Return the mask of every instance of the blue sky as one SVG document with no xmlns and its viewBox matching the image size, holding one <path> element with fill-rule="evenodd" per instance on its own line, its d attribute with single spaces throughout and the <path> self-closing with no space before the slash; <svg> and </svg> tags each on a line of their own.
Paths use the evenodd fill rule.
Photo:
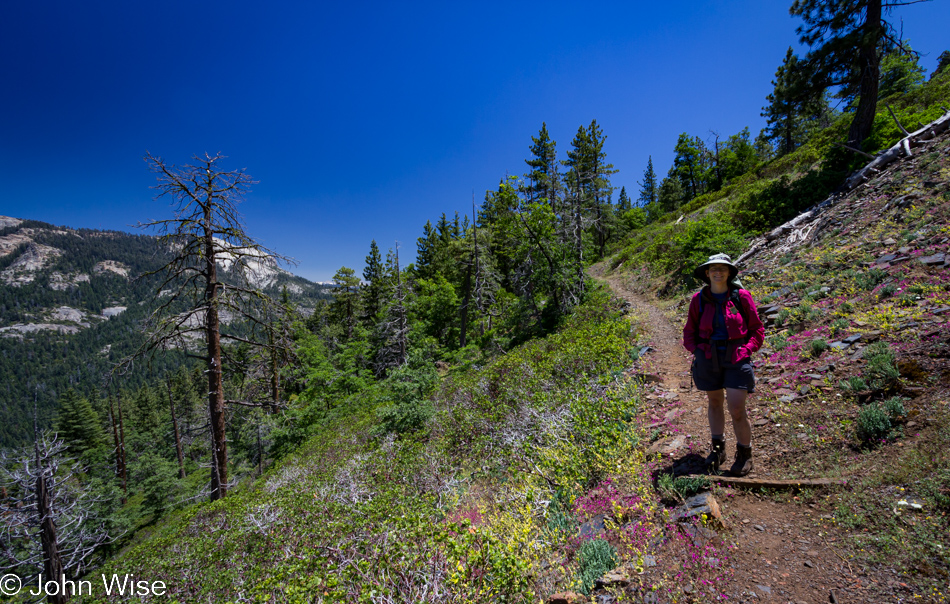
<svg viewBox="0 0 950 604">
<path fill-rule="evenodd" d="M 753 0 L 725 2 L 494 3 L 348 2 L 49 2 L 5 2 L 0 9 L 0 214 L 78 227 L 132 230 L 130 225 L 171 215 L 167 202 L 153 200 L 153 178 L 142 158 L 146 151 L 181 164 L 194 154 L 221 152 L 229 157 L 226 167 L 243 167 L 259 182 L 241 207 L 251 235 L 300 263 L 293 271 L 314 280 L 328 280 L 341 265 L 361 269 L 372 238 L 385 250 L 398 242 L 411 259 L 424 222 L 443 213 L 470 213 L 473 190 L 478 203 L 507 173 L 523 175 L 531 136 L 546 122 L 562 158 L 578 128 L 596 119 L 608 137 L 604 151 L 619 171 L 611 181 L 635 195 L 649 155 L 661 177 L 671 164 L 676 137 L 681 131 L 711 139 L 711 130 L 725 137 L 749 126 L 754 137 L 765 123 L 759 113 L 787 47 L 797 45 L 796 20 L 788 15 L 788 2 Z M 941 51 L 950 48 L 944 25 L 950 20 L 949 4 L 940 0 L 900 8 L 895 14 L 930 74 Z"/>
</svg>

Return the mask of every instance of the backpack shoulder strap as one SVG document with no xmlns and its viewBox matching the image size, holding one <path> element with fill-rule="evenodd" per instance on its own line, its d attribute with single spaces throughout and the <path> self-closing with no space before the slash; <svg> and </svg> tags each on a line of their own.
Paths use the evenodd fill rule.
<svg viewBox="0 0 950 604">
<path fill-rule="evenodd" d="M 743 320 L 748 329 L 749 321 L 747 313 L 740 296 L 740 289 L 732 289 L 731 295 L 731 299 L 743 318 Z"/>
</svg>

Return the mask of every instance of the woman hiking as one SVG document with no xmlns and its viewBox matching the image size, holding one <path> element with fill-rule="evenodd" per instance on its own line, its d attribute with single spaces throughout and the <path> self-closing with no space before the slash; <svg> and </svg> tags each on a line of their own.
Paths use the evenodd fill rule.
<svg viewBox="0 0 950 604">
<path fill-rule="evenodd" d="M 695 356 L 692 365 L 692 376 L 698 390 L 705 391 L 708 397 L 708 416 L 712 440 L 712 450 L 706 461 L 708 467 L 715 472 L 726 462 L 726 453 L 724 403 L 730 414 L 737 443 L 736 456 L 730 471 L 735 476 L 746 476 L 753 468 L 751 443 L 752 427 L 746 408 L 746 396 L 753 391 L 755 380 L 751 357 L 763 344 L 764 329 L 751 294 L 737 283 L 738 270 L 727 254 L 715 254 L 694 270 L 693 276 L 707 284 L 693 296 L 683 334 L 683 346 Z"/>
</svg>

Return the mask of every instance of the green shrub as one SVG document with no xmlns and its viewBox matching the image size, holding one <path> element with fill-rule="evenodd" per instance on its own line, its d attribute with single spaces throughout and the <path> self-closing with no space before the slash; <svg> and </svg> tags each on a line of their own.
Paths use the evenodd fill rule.
<svg viewBox="0 0 950 604">
<path fill-rule="evenodd" d="M 571 507 L 563 491 L 559 490 L 552 499 L 548 509 L 548 530 L 557 533 L 572 534 L 576 528 L 577 523 L 571 512 Z"/>
<path fill-rule="evenodd" d="M 893 435 L 898 427 L 899 423 L 906 417 L 906 411 L 900 397 L 893 397 L 882 402 L 874 402 L 867 405 L 860 411 L 855 423 L 857 438 L 866 446 L 872 446 Z"/>
<path fill-rule="evenodd" d="M 900 374 L 896 364 L 894 354 L 885 342 L 876 342 L 866 348 L 864 356 L 866 363 L 864 374 L 871 389 L 877 390 L 886 388 L 898 379 Z"/>
<path fill-rule="evenodd" d="M 887 278 L 888 274 L 886 271 L 874 268 L 864 272 L 859 272 L 854 275 L 856 285 L 861 289 L 868 291 L 872 290 L 880 284 Z"/>
<path fill-rule="evenodd" d="M 589 595 L 596 581 L 608 571 L 616 567 L 618 563 L 616 549 L 609 543 L 601 538 L 585 542 L 580 548 L 578 554 L 579 567 L 577 577 L 582 593 Z"/>
<path fill-rule="evenodd" d="M 622 214 L 621 221 L 624 227 L 629 231 L 637 230 L 643 228 L 646 224 L 646 213 L 644 209 L 639 207 L 635 207 L 628 210 Z"/>
<path fill-rule="evenodd" d="M 788 337 L 786 333 L 781 333 L 774 336 L 768 337 L 768 343 L 770 347 L 776 351 L 779 351 L 783 350 L 789 346 Z"/>
<path fill-rule="evenodd" d="M 788 317 L 788 324 L 793 327 L 793 331 L 801 331 L 806 325 L 815 321 L 820 317 L 821 311 L 813 306 L 809 300 L 803 299 L 798 306 L 790 310 Z"/>
<path fill-rule="evenodd" d="M 829 348 L 829 345 L 826 340 L 819 338 L 815 338 L 810 343 L 810 353 L 812 357 L 816 358 L 820 356 L 823 352 Z"/>
<path fill-rule="evenodd" d="M 892 398 L 885 400 L 883 404 L 886 412 L 893 423 L 896 423 L 902 420 L 906 417 L 906 410 L 900 397 L 892 397 Z"/>
<path fill-rule="evenodd" d="M 842 331 L 849 327 L 849 321 L 843 318 L 839 318 L 832 322 L 830 326 L 831 335 L 836 336 Z"/>
<path fill-rule="evenodd" d="M 842 174 L 839 170 L 830 169 L 812 170 L 794 181 L 787 174 L 762 186 L 755 187 L 752 192 L 739 198 L 735 205 L 734 212 L 737 223 L 743 228 L 754 231 L 762 231 L 782 224 L 797 215 L 803 210 L 826 198 L 831 191 L 839 184 Z"/>
<path fill-rule="evenodd" d="M 672 474 L 662 474 L 658 479 L 657 488 L 661 496 L 667 499 L 677 499 L 684 500 L 708 488 L 708 483 L 706 479 L 702 477 L 673 476 Z"/>
<path fill-rule="evenodd" d="M 897 290 L 897 286 L 892 283 L 886 285 L 879 291 L 878 295 L 880 299 L 891 297 Z"/>
<path fill-rule="evenodd" d="M 791 311 L 786 308 L 782 308 L 779 312 L 776 318 L 775 323 L 777 327 L 782 327 L 789 319 L 791 315 Z"/>
<path fill-rule="evenodd" d="M 873 446 L 883 440 L 890 434 L 892 427 L 892 423 L 888 414 L 883 406 L 876 402 L 867 405 L 860 411 L 855 422 L 857 439 L 865 446 Z"/>
<path fill-rule="evenodd" d="M 859 376 L 852 376 L 839 382 L 839 386 L 844 390 L 854 392 L 859 392 L 868 390 L 868 385 L 865 379 Z"/>
<path fill-rule="evenodd" d="M 656 265 L 663 271 L 684 278 L 690 285 L 694 285 L 691 275 L 692 269 L 706 261 L 713 254 L 722 252 L 734 257 L 740 254 L 745 245 L 743 234 L 737 228 L 733 221 L 727 220 L 719 213 L 711 213 L 700 218 L 679 224 L 669 225 L 658 231 L 645 247 L 644 254 L 646 260 Z"/>
<path fill-rule="evenodd" d="M 897 302 L 898 306 L 903 307 L 912 307 L 917 305 L 916 296 L 908 293 L 903 293 L 897 297 Z"/>
<path fill-rule="evenodd" d="M 376 411 L 380 422 L 379 431 L 383 433 L 390 433 L 403 434 L 417 431 L 424 428 L 429 419 L 433 414 L 433 410 L 430 404 L 419 402 L 408 402 L 389 406 Z"/>
</svg>

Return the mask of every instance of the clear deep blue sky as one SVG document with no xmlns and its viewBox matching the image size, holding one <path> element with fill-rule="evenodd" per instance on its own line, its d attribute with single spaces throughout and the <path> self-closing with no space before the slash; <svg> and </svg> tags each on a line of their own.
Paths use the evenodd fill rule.
<svg viewBox="0 0 950 604">
<path fill-rule="evenodd" d="M 796 20 L 787 14 L 790 1 L 766 0 L 578 3 L 402 2 L 82 2 L 53 0 L 40 2 L 4 2 L 0 8 L 0 215 L 32 218 L 67 226 L 129 230 L 134 223 L 170 216 L 168 203 L 152 199 L 154 178 L 141 158 L 147 150 L 175 164 L 197 153 L 220 151 L 230 157 L 225 167 L 243 167 L 259 182 L 241 208 L 252 236 L 299 261 L 296 273 L 315 280 L 328 280 L 341 265 L 361 269 L 372 238 L 385 250 L 398 240 L 410 260 L 425 220 L 455 212 L 470 213 L 473 189 L 477 202 L 507 174 L 523 174 L 531 138 L 546 121 L 562 159 L 578 127 L 597 119 L 607 136 L 606 155 L 619 171 L 611 182 L 635 195 L 649 155 L 661 177 L 672 162 L 674 142 L 681 131 L 709 139 L 713 130 L 725 137 L 749 126 L 754 137 L 764 124 L 759 113 L 788 45 L 797 47 Z M 941 51 L 950 48 L 948 2 L 937 1 L 900 8 L 895 14 L 930 75 Z"/>
</svg>

